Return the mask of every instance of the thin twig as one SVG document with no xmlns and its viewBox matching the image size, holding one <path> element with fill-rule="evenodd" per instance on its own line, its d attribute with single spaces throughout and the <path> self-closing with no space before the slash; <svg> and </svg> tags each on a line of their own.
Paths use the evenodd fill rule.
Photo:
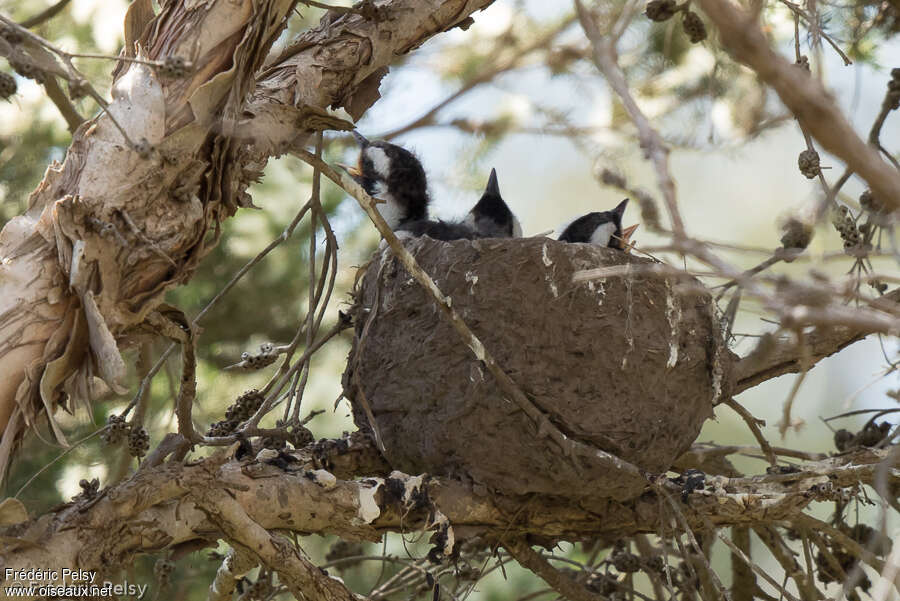
<svg viewBox="0 0 900 601">
<path fill-rule="evenodd" d="M 761 449 L 765 455 L 768 462 L 773 466 L 777 465 L 777 457 L 771 446 L 762 433 L 755 417 L 744 407 L 732 398 L 729 398 L 723 402 L 735 411 L 745 422 L 759 444 Z"/>
</svg>

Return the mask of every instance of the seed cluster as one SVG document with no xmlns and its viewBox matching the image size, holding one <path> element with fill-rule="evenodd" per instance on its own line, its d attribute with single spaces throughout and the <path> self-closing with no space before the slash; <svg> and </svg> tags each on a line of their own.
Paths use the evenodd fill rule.
<svg viewBox="0 0 900 601">
<path fill-rule="evenodd" d="M 678 10 L 676 0 L 652 0 L 646 5 L 645 14 L 651 20 L 659 22 L 666 21 L 675 15 Z"/>
<path fill-rule="evenodd" d="M 832 224 L 840 235 L 844 243 L 845 250 L 855 248 L 861 244 L 862 240 L 862 235 L 847 207 L 842 205 L 832 214 Z"/>
<path fill-rule="evenodd" d="M 897 110 L 900 106 L 900 68 L 894 68 L 891 72 L 891 79 L 888 83 L 888 92 L 885 101 L 890 106 L 891 110 Z"/>
<path fill-rule="evenodd" d="M 703 22 L 697 13 L 687 10 L 683 18 L 682 27 L 690 42 L 695 44 L 704 41 L 707 37 L 707 31 Z"/>
<path fill-rule="evenodd" d="M 806 249 L 811 241 L 813 233 L 813 229 L 810 225 L 792 217 L 784 225 L 782 229 L 783 233 L 781 240 L 784 249 L 789 250 L 799 250 Z"/>
<path fill-rule="evenodd" d="M 0 72 L 0 99 L 7 100 L 17 92 L 17 84 L 14 77 L 4 72 Z"/>
<path fill-rule="evenodd" d="M 127 438 L 132 427 L 127 422 L 124 416 L 110 414 L 107 419 L 105 428 L 100 436 L 101 440 L 108 445 L 118 444 Z"/>
<path fill-rule="evenodd" d="M 264 396 L 257 389 L 250 389 L 239 396 L 232 405 L 228 407 L 225 415 L 226 419 L 212 424 L 207 432 L 207 436 L 215 437 L 226 436 L 234 432 L 238 425 L 253 416 L 264 400 Z"/>
<path fill-rule="evenodd" d="M 143 457 L 149 448 L 149 435 L 145 428 L 141 426 L 136 426 L 132 425 L 131 431 L 128 437 L 128 453 L 134 457 Z"/>
<path fill-rule="evenodd" d="M 814 150 L 807 149 L 801 152 L 798 157 L 798 166 L 801 173 L 808 179 L 812 179 L 818 176 L 821 170 L 819 154 Z"/>
<path fill-rule="evenodd" d="M 23 39 L 20 32 L 12 28 L 6 26 L 0 25 L 0 38 L 2 38 L 11 45 L 17 45 L 21 43 Z"/>
<path fill-rule="evenodd" d="M 144 456 L 149 448 L 149 435 L 145 428 L 138 424 L 128 423 L 124 416 L 112 414 L 107 419 L 106 426 L 100 436 L 102 441 L 108 445 L 118 444 L 123 441 L 127 441 L 127 447 L 130 455 L 136 457 L 140 457 Z"/>
<path fill-rule="evenodd" d="M 170 583 L 171 576 L 175 569 L 175 563 L 168 559 L 161 559 L 154 563 L 154 574 L 158 583 L 161 588 L 167 587 Z"/>
<path fill-rule="evenodd" d="M 862 208 L 868 212 L 881 215 L 889 212 L 888 207 L 872 194 L 871 190 L 867 189 L 859 196 L 859 202 Z"/>
<path fill-rule="evenodd" d="M 679 12 L 683 12 L 682 25 L 682 29 L 687 36 L 691 43 L 699 43 L 707 39 L 708 35 L 705 25 L 699 15 L 688 8 L 688 2 L 679 6 L 675 0 L 651 0 L 647 5 L 645 11 L 645 16 L 651 20 L 658 22 L 663 22 L 669 20 Z"/>
</svg>

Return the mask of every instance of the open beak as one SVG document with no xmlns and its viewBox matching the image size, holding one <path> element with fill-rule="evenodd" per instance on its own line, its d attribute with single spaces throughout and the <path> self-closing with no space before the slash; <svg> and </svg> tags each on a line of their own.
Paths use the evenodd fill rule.
<svg viewBox="0 0 900 601">
<path fill-rule="evenodd" d="M 345 170 L 356 182 L 361 184 L 361 174 L 360 170 L 356 167 L 341 163 L 336 163 L 337 166 Z M 388 201 L 373 197 L 374 204 L 382 204 Z"/>
<path fill-rule="evenodd" d="M 623 230 L 622 237 L 621 242 L 620 240 L 621 247 L 625 252 L 629 252 L 633 245 L 630 241 L 630 239 L 633 234 L 639 226 L 639 224 L 635 224 Z"/>
<path fill-rule="evenodd" d="M 336 163 L 336 165 L 340 167 L 350 174 L 354 179 L 359 178 L 361 174 L 360 170 L 356 167 L 341 163 Z"/>
</svg>

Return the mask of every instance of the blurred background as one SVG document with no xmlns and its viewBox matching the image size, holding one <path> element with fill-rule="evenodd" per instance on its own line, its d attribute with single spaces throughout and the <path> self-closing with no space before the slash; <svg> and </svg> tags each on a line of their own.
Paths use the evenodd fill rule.
<svg viewBox="0 0 900 601">
<path fill-rule="evenodd" d="M 659 200 L 655 173 L 643 158 L 628 119 L 591 62 L 587 43 L 568 2 L 499 0 L 475 17 L 469 30 L 453 29 L 399 60 L 381 84 L 381 98 L 356 125 L 370 139 L 386 138 L 414 151 L 426 166 L 436 218 L 461 218 L 478 199 L 492 167 L 497 169 L 502 194 L 519 218 L 526 236 L 546 233 L 589 211 L 610 209 L 628 194 L 600 182 L 604 168 L 623 175 L 630 188 L 641 188 Z M 688 233 L 701 239 L 744 248 L 715 250 L 736 266 L 749 269 L 780 245 L 780 226 L 787 217 L 809 215 L 822 190 L 797 171 L 797 156 L 805 147 L 803 135 L 773 94 L 761 88 L 753 73 L 735 64 L 711 41 L 693 45 L 673 22 L 654 23 L 639 14 L 619 42 L 620 58 L 638 102 L 672 146 L 671 167 Z M 268 371 L 246 375 L 220 371 L 265 341 L 288 342 L 304 313 L 307 285 L 303 271 L 308 251 L 308 221 L 292 237 L 264 260 L 204 320 L 199 346 L 197 423 L 200 430 L 219 419 L 238 393 L 266 382 Z M 763 431 L 774 445 L 819 452 L 834 451 L 832 428 L 858 429 L 870 416 L 862 415 L 826 424 L 823 419 L 849 410 L 897 406 L 886 394 L 897 389 L 897 340 L 871 337 L 822 362 L 803 380 L 794 402 L 791 427 L 782 441 L 777 426 L 797 375 L 782 376 L 743 393 L 737 400 L 767 424 Z M 891 38 L 897 20 L 874 23 L 878 5 L 823 5 L 823 24 L 854 63 L 848 67 L 832 49 L 804 35 L 800 47 L 863 136 L 881 107 L 891 67 L 900 66 L 900 43 Z M 190 285 L 172 292 L 170 301 L 194 316 L 236 271 L 279 234 L 311 193 L 311 169 L 291 155 L 269 161 L 263 180 L 250 191 L 259 210 L 243 210 L 227 223 L 221 244 L 206 259 Z M 36 82 L 17 76 L 18 92 L 6 102 L 0 101 L 0 224 L 22 211 L 50 161 L 63 160 L 71 137 L 61 116 Z M 7 489 L 13 495 L 40 469 L 50 465 L 19 496 L 33 512 L 77 495 L 79 479 L 98 477 L 102 484 L 134 467 L 133 460 L 105 453 L 96 436 L 52 465 L 61 450 L 32 436 L 14 468 Z M 121 0 L 73 0 L 60 15 L 34 30 L 68 51 L 116 54 L 122 44 L 121 26 L 127 3 Z M 378 234 L 354 201 L 326 181 L 322 197 L 340 243 L 338 283 L 326 320 L 335 320 L 360 265 L 366 262 L 379 241 Z M 339 382 L 353 331 L 347 331 L 315 356 L 303 411 L 326 410 L 308 425 L 317 437 L 334 437 L 355 428 Z M 827 221 L 817 225 L 808 255 L 792 264 L 773 267 L 772 273 L 803 274 L 814 268 L 835 276 L 849 272 L 854 260 L 843 255 L 840 237 Z M 528 573 L 509 565 L 504 573 L 496 569 L 473 586 L 471 599 L 514 599 L 545 586 Z M 171 402 L 181 367 L 176 356 L 153 382 L 149 428 L 152 445 L 174 426 Z M 169 598 L 201 599 L 218 564 L 198 552 L 189 564 L 179 563 Z M 698 440 L 756 445 L 746 425 L 734 412 L 721 406 Z M 762 307 L 743 302 L 735 324 L 735 353 L 747 353 L 760 333 L 774 329 Z M 110 397 L 95 405 L 93 416 L 60 417 L 71 441 L 89 435 L 131 399 Z M 763 14 L 768 33 L 785 56 L 793 57 L 793 17 L 785 4 L 772 3 Z M 390 536 L 385 547 L 366 545 L 366 552 L 424 556 L 428 546 L 414 533 L 405 542 Z M 326 160 L 355 163 L 355 148 L 349 136 L 326 133 Z M 0 10 L 20 22 L 51 4 L 42 0 L 0 0 Z M 364 591 L 387 577 L 377 561 L 341 576 Z M 100 89 L 108 89 L 113 61 L 79 59 L 77 63 Z M 317 23 L 323 12 L 300 4 L 285 38 Z M 307 537 L 302 546 L 318 563 L 333 549 L 334 538 Z M 881 132 L 882 146 L 895 151 L 900 143 L 900 118 L 893 114 Z M 855 210 L 863 186 L 851 179 L 838 198 Z M 641 227 L 635 237 L 641 249 L 664 245 L 667 240 Z M 764 461 L 739 457 L 736 467 L 750 474 L 764 472 Z M 832 183 L 844 166 L 824 153 L 825 177 Z M 625 225 L 642 221 L 638 205 L 631 202 Z M 894 259 L 877 261 L 877 270 L 897 274 Z M 84 116 L 97 111 L 89 99 L 75 105 Z M 570 545 L 561 550 L 576 558 L 586 556 L 584 548 Z M 147 575 L 155 558 L 144 558 L 134 570 Z M 161 341 L 154 350 L 154 361 L 166 346 Z M 13 73 L 2 60 L 0 70 Z"/>
</svg>

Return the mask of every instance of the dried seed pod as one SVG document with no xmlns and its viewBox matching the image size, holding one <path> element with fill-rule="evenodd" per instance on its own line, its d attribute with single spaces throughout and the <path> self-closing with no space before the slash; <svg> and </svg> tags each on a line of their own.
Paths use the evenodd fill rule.
<svg viewBox="0 0 900 601">
<path fill-rule="evenodd" d="M 149 449 L 149 435 L 146 430 L 146 429 L 141 426 L 135 427 L 133 424 L 128 439 L 128 453 L 134 457 L 143 457 Z"/>
<path fill-rule="evenodd" d="M 624 550 L 616 549 L 611 553 L 611 561 L 614 567 L 621 573 L 633 573 L 639 571 L 641 567 L 640 559 L 634 554 Z"/>
<path fill-rule="evenodd" d="M 832 213 L 832 224 L 843 240 L 845 250 L 855 249 L 860 246 L 863 240 L 861 233 L 847 207 L 841 205 L 837 210 Z"/>
<path fill-rule="evenodd" d="M 256 389 L 250 389 L 239 396 L 231 406 L 226 411 L 226 419 L 235 422 L 235 426 L 239 423 L 251 417 L 258 409 L 265 397 Z"/>
<path fill-rule="evenodd" d="M 666 21 L 676 14 L 677 10 L 677 4 L 675 0 L 651 0 L 647 5 L 645 12 L 645 15 L 651 20 L 659 22 Z"/>
<path fill-rule="evenodd" d="M 870 189 L 866 189 L 859 197 L 859 203 L 864 210 L 877 214 L 885 214 L 889 212 L 887 207 L 879 199 L 875 198 Z"/>
<path fill-rule="evenodd" d="M 801 152 L 798 157 L 798 166 L 801 173 L 808 179 L 812 179 L 818 176 L 820 172 L 820 158 L 818 153 L 814 150 L 807 149 Z"/>
<path fill-rule="evenodd" d="M 811 241 L 813 234 L 813 230 L 810 225 L 796 218 L 790 217 L 785 223 L 782 229 L 783 233 L 781 240 L 784 249 L 789 250 L 799 250 L 806 249 Z"/>
<path fill-rule="evenodd" d="M 175 569 L 175 563 L 168 559 L 160 559 L 154 563 L 154 574 L 160 587 L 165 587 L 169 585 L 171 576 Z"/>
<path fill-rule="evenodd" d="M 236 420 L 223 420 L 214 423 L 210 426 L 206 434 L 209 437 L 223 437 L 232 434 L 235 430 L 240 422 Z"/>
<path fill-rule="evenodd" d="M 685 12 L 682 22 L 682 27 L 685 33 L 688 37 L 691 43 L 699 43 L 707 39 L 707 31 L 705 25 L 700 17 L 692 11 L 689 10 Z"/>
<path fill-rule="evenodd" d="M 0 99 L 7 100 L 17 92 L 17 84 L 14 77 L 4 72 L 0 72 Z"/>
<path fill-rule="evenodd" d="M 74 497 L 74 501 L 95 499 L 99 490 L 99 478 L 94 478 L 90 481 L 83 479 L 78 482 L 81 489 L 80 493 Z"/>
<path fill-rule="evenodd" d="M 892 77 L 888 84 L 888 92 L 886 96 L 886 101 L 892 110 L 900 109 L 900 68 L 894 68 L 891 72 Z"/>
<path fill-rule="evenodd" d="M 294 448 L 301 448 L 313 442 L 315 438 L 312 432 L 304 426 L 296 426 L 292 429 L 290 441 Z"/>
<path fill-rule="evenodd" d="M 287 446 L 287 442 L 282 438 L 275 436 L 267 436 L 260 439 L 261 448 L 277 450 L 282 450 Z"/>
<path fill-rule="evenodd" d="M 114 414 L 112 414 L 107 417 L 106 427 L 100 436 L 101 440 L 107 445 L 111 445 L 116 444 L 124 440 L 130 432 L 131 427 L 126 421 L 125 417 Z"/>
<path fill-rule="evenodd" d="M 12 28 L 5 26 L 0 25 L 0 38 L 2 38 L 11 45 L 16 45 L 21 43 L 23 39 L 22 34 L 18 31 Z"/>
</svg>

